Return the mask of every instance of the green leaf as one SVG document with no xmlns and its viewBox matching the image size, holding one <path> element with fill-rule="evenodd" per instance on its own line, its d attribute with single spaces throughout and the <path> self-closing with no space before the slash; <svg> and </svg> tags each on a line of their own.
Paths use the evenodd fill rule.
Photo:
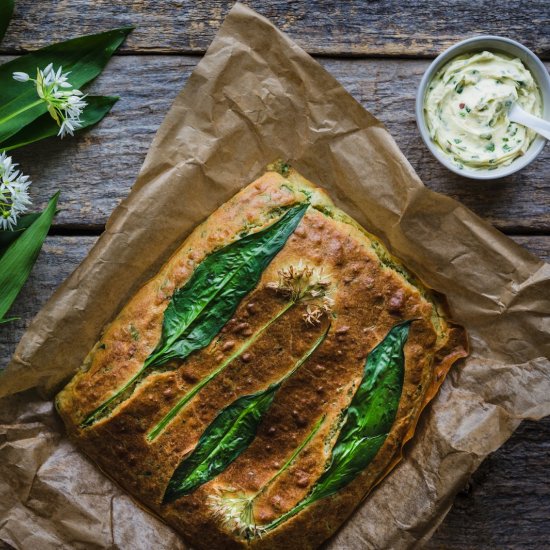
<svg viewBox="0 0 550 550">
<path fill-rule="evenodd" d="M 264 230 L 251 234 L 208 256 L 197 268 L 188 283 L 175 293 L 165 313 L 161 342 L 148 361 L 149 365 L 160 365 L 174 358 L 184 359 L 192 352 L 207 345 L 234 313 L 242 298 L 256 286 L 263 272 L 272 259 L 282 248 L 301 220 L 308 206 L 306 203 L 292 207 L 276 222 Z"/>
<path fill-rule="evenodd" d="M 193 352 L 208 345 L 232 316 L 243 297 L 255 288 L 265 268 L 282 248 L 301 220 L 310 203 L 303 203 L 289 208 L 281 218 L 267 228 L 242 238 L 209 255 L 200 263 L 187 283 L 175 292 L 169 305 L 165 311 L 161 339 L 155 350 L 145 362 L 143 368 L 110 398 L 89 414 L 81 424 L 82 427 L 92 425 L 130 395 L 138 383 L 160 366 L 172 359 L 185 359 Z"/>
<path fill-rule="evenodd" d="M 49 46 L 22 56 L 0 66 L 0 149 L 3 142 L 42 115 L 47 114 L 47 104 L 38 97 L 34 82 L 15 82 L 11 74 L 15 71 L 29 73 L 33 78 L 38 68 L 44 69 L 51 62 L 56 67 L 62 66 L 64 71 L 71 71 L 69 81 L 76 88 L 80 88 L 96 77 L 102 70 L 112 55 L 133 28 L 121 28 L 97 34 L 81 37 Z"/>
<path fill-rule="evenodd" d="M 347 411 L 347 415 L 332 453 L 331 463 L 317 483 L 312 495 L 315 500 L 329 496 L 348 484 L 370 463 L 385 440 L 394 422 L 402 393 L 405 360 L 403 350 L 408 336 L 410 320 L 393 327 L 381 344 L 376 347 L 369 355 L 366 363 L 362 382 L 354 396 Z"/>
<path fill-rule="evenodd" d="M 22 235 L 10 245 L 0 260 L 0 320 L 3 319 L 28 277 L 32 269 L 51 224 L 56 211 L 56 208 L 59 192 L 50 199 L 47 207 L 33 223 L 24 231 Z"/>
<path fill-rule="evenodd" d="M 241 454 L 245 451 L 256 436 L 257 429 L 263 418 L 264 414 L 268 411 L 279 388 L 289 378 L 304 364 L 325 339 L 330 328 L 330 324 L 325 331 L 295 364 L 285 376 L 265 389 L 254 394 L 242 396 L 222 410 L 206 429 L 192 453 L 180 463 L 169 482 L 163 499 L 163 503 L 171 502 L 185 495 L 190 493 L 222 472 Z"/>
<path fill-rule="evenodd" d="M 40 213 L 31 213 L 19 217 L 16 227 L 12 230 L 0 230 L 0 259 L 3 254 L 11 243 L 17 239 L 40 215 Z"/>
<path fill-rule="evenodd" d="M 198 487 L 212 479 L 225 470 L 252 442 L 264 414 L 271 406 L 278 386 L 274 385 L 265 390 L 253 395 L 243 396 L 222 411 L 203 433 L 195 449 L 188 458 L 181 463 L 174 473 L 168 485 L 163 499 L 164 503 L 170 502 L 193 491 Z"/>
<path fill-rule="evenodd" d="M 314 486 L 311 492 L 300 503 L 267 526 L 268 531 L 273 529 L 314 502 L 332 495 L 349 484 L 370 464 L 385 441 L 394 423 L 402 393 L 405 366 L 404 347 L 407 340 L 411 321 L 405 321 L 394 326 L 381 343 L 373 349 L 367 358 L 361 383 L 347 410 L 344 422 L 332 451 L 330 463 Z"/>
<path fill-rule="evenodd" d="M 0 0 L 0 41 L 2 40 L 8 27 L 13 13 L 14 7 L 14 0 Z"/>
<path fill-rule="evenodd" d="M 9 151 L 49 137 L 57 136 L 60 128 L 48 113 L 39 117 L 32 123 L 25 127 L 3 143 L 1 149 L 5 151 Z M 77 130 L 78 132 L 99 122 L 108 113 L 119 98 L 114 96 L 87 96 L 85 100 L 88 104 L 82 113 L 81 118 L 82 127 Z"/>
</svg>

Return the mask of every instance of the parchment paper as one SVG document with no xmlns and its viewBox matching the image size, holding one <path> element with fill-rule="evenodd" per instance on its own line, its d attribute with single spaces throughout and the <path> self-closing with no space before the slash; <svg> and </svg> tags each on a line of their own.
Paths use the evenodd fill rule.
<svg viewBox="0 0 550 550">
<path fill-rule="evenodd" d="M 380 122 L 362 108 L 322 67 L 266 20 L 238 3 L 228 16 L 212 44 L 164 120 L 129 197 L 114 211 L 105 232 L 84 262 L 60 288 L 30 326 L 0 382 L 1 396 L 22 392 L 1 401 L 2 445 L 0 452 L 0 540 L 21 549 L 79 548 L 174 549 L 185 547 L 172 530 L 140 508 L 100 472 L 68 442 L 51 404 L 52 393 L 76 370 L 104 326 L 199 222 L 262 172 L 266 164 L 279 157 L 289 159 L 306 176 L 325 187 L 337 204 L 377 235 L 429 285 L 447 295 L 455 319 L 467 327 L 471 341 L 471 357 L 453 369 L 437 398 L 424 414 L 413 443 L 407 447 L 406 460 L 378 487 L 329 544 L 328 548 L 407 548 L 427 539 L 448 511 L 454 496 L 486 455 L 501 446 L 523 418 L 539 418 L 550 413 L 550 266 L 533 257 L 460 204 L 425 188 Z"/>
</svg>

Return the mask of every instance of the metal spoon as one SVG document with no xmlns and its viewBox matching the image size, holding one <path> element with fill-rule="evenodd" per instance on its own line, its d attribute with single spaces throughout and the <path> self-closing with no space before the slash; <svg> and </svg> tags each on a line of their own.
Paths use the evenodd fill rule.
<svg viewBox="0 0 550 550">
<path fill-rule="evenodd" d="M 508 115 L 510 121 L 518 123 L 535 131 L 550 141 L 550 122 L 533 115 L 520 108 L 517 103 L 514 103 L 511 108 Z"/>
</svg>

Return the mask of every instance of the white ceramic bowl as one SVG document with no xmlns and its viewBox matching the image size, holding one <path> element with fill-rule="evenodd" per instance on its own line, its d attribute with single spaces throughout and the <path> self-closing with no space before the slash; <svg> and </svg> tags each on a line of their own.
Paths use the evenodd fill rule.
<svg viewBox="0 0 550 550">
<path fill-rule="evenodd" d="M 537 136 L 531 144 L 525 155 L 516 159 L 510 165 L 491 170 L 474 170 L 467 167 L 460 169 L 451 162 L 431 139 L 426 123 L 423 105 L 426 89 L 437 72 L 446 64 L 459 55 L 486 50 L 499 52 L 519 58 L 531 72 L 539 87 L 541 93 L 543 106 L 543 118 L 550 121 L 550 77 L 544 65 L 536 55 L 523 45 L 513 40 L 496 36 L 484 35 L 467 39 L 456 44 L 445 51 L 434 60 L 423 75 L 416 95 L 416 119 L 422 137 L 425 143 L 437 160 L 450 170 L 460 175 L 479 180 L 490 180 L 507 176 L 523 168 L 535 159 L 542 150 L 546 141 L 541 135 Z"/>
</svg>

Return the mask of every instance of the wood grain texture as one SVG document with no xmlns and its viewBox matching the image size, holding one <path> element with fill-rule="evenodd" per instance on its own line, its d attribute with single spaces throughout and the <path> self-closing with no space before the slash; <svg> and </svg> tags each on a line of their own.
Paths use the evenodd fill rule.
<svg viewBox="0 0 550 550">
<path fill-rule="evenodd" d="M 505 445 L 488 457 L 466 486 L 458 495 L 451 511 L 428 545 L 428 549 L 465 550 L 476 548 L 490 549 L 497 548 L 531 549 L 536 550 L 547 548 L 550 535 L 548 516 L 550 509 L 550 486 L 548 482 L 548 466 L 550 458 L 550 417 L 538 422 L 524 422 Z M 6 364 L 23 332 L 31 320 L 57 287 L 83 259 L 96 240 L 96 236 L 54 236 L 48 237 L 32 274 L 11 311 L 22 319 L 0 327 L 0 368 Z M 550 261 L 550 237 L 517 236 L 515 240 L 546 261 Z"/>
<path fill-rule="evenodd" d="M 488 457 L 473 475 L 467 485 L 456 497 L 452 509 L 425 548 L 432 550 L 511 549 L 522 550 L 544 550 L 550 548 L 550 485 L 548 481 L 548 465 L 550 461 L 550 416 L 538 422 L 525 421 L 502 447 Z"/>
<path fill-rule="evenodd" d="M 549 6 L 547 0 L 503 0 L 497 4 L 490 0 L 454 0 L 431 2 L 412 0 L 367 1 L 363 0 L 315 0 L 304 2 L 281 0 L 248 0 L 246 4 L 268 18 L 309 52 L 330 55 L 433 56 L 461 39 L 478 34 L 498 34 L 519 40 L 545 58 L 550 55 Z M 6 52 L 32 49 L 80 34 L 96 32 L 117 26 L 136 25 L 136 29 L 123 48 L 125 52 L 203 53 L 232 5 L 234 0 L 165 0 L 161 1 L 143 0 L 63 0 L 18 0 L 14 18 L 2 47 Z"/>
<path fill-rule="evenodd" d="M 92 93 L 121 95 L 121 99 L 114 107 L 111 114 L 95 128 L 75 138 L 51 139 L 14 152 L 14 156 L 34 182 L 32 194 L 35 205 L 42 208 L 56 190 L 61 189 L 60 210 L 54 225 L 74 228 L 101 229 L 115 206 L 128 194 L 154 135 L 175 96 L 185 83 L 199 58 L 186 56 L 118 56 L 112 60 L 105 72 L 89 89 Z M 383 121 L 425 184 L 435 190 L 454 197 L 502 230 L 517 233 L 550 233 L 550 182 L 547 176 L 550 166 L 550 148 L 546 147 L 536 161 L 517 174 L 492 182 L 475 182 L 451 173 L 436 161 L 421 140 L 414 116 L 415 91 L 428 62 L 420 60 L 397 60 L 321 59 L 322 63 L 362 105 Z"/>
</svg>

